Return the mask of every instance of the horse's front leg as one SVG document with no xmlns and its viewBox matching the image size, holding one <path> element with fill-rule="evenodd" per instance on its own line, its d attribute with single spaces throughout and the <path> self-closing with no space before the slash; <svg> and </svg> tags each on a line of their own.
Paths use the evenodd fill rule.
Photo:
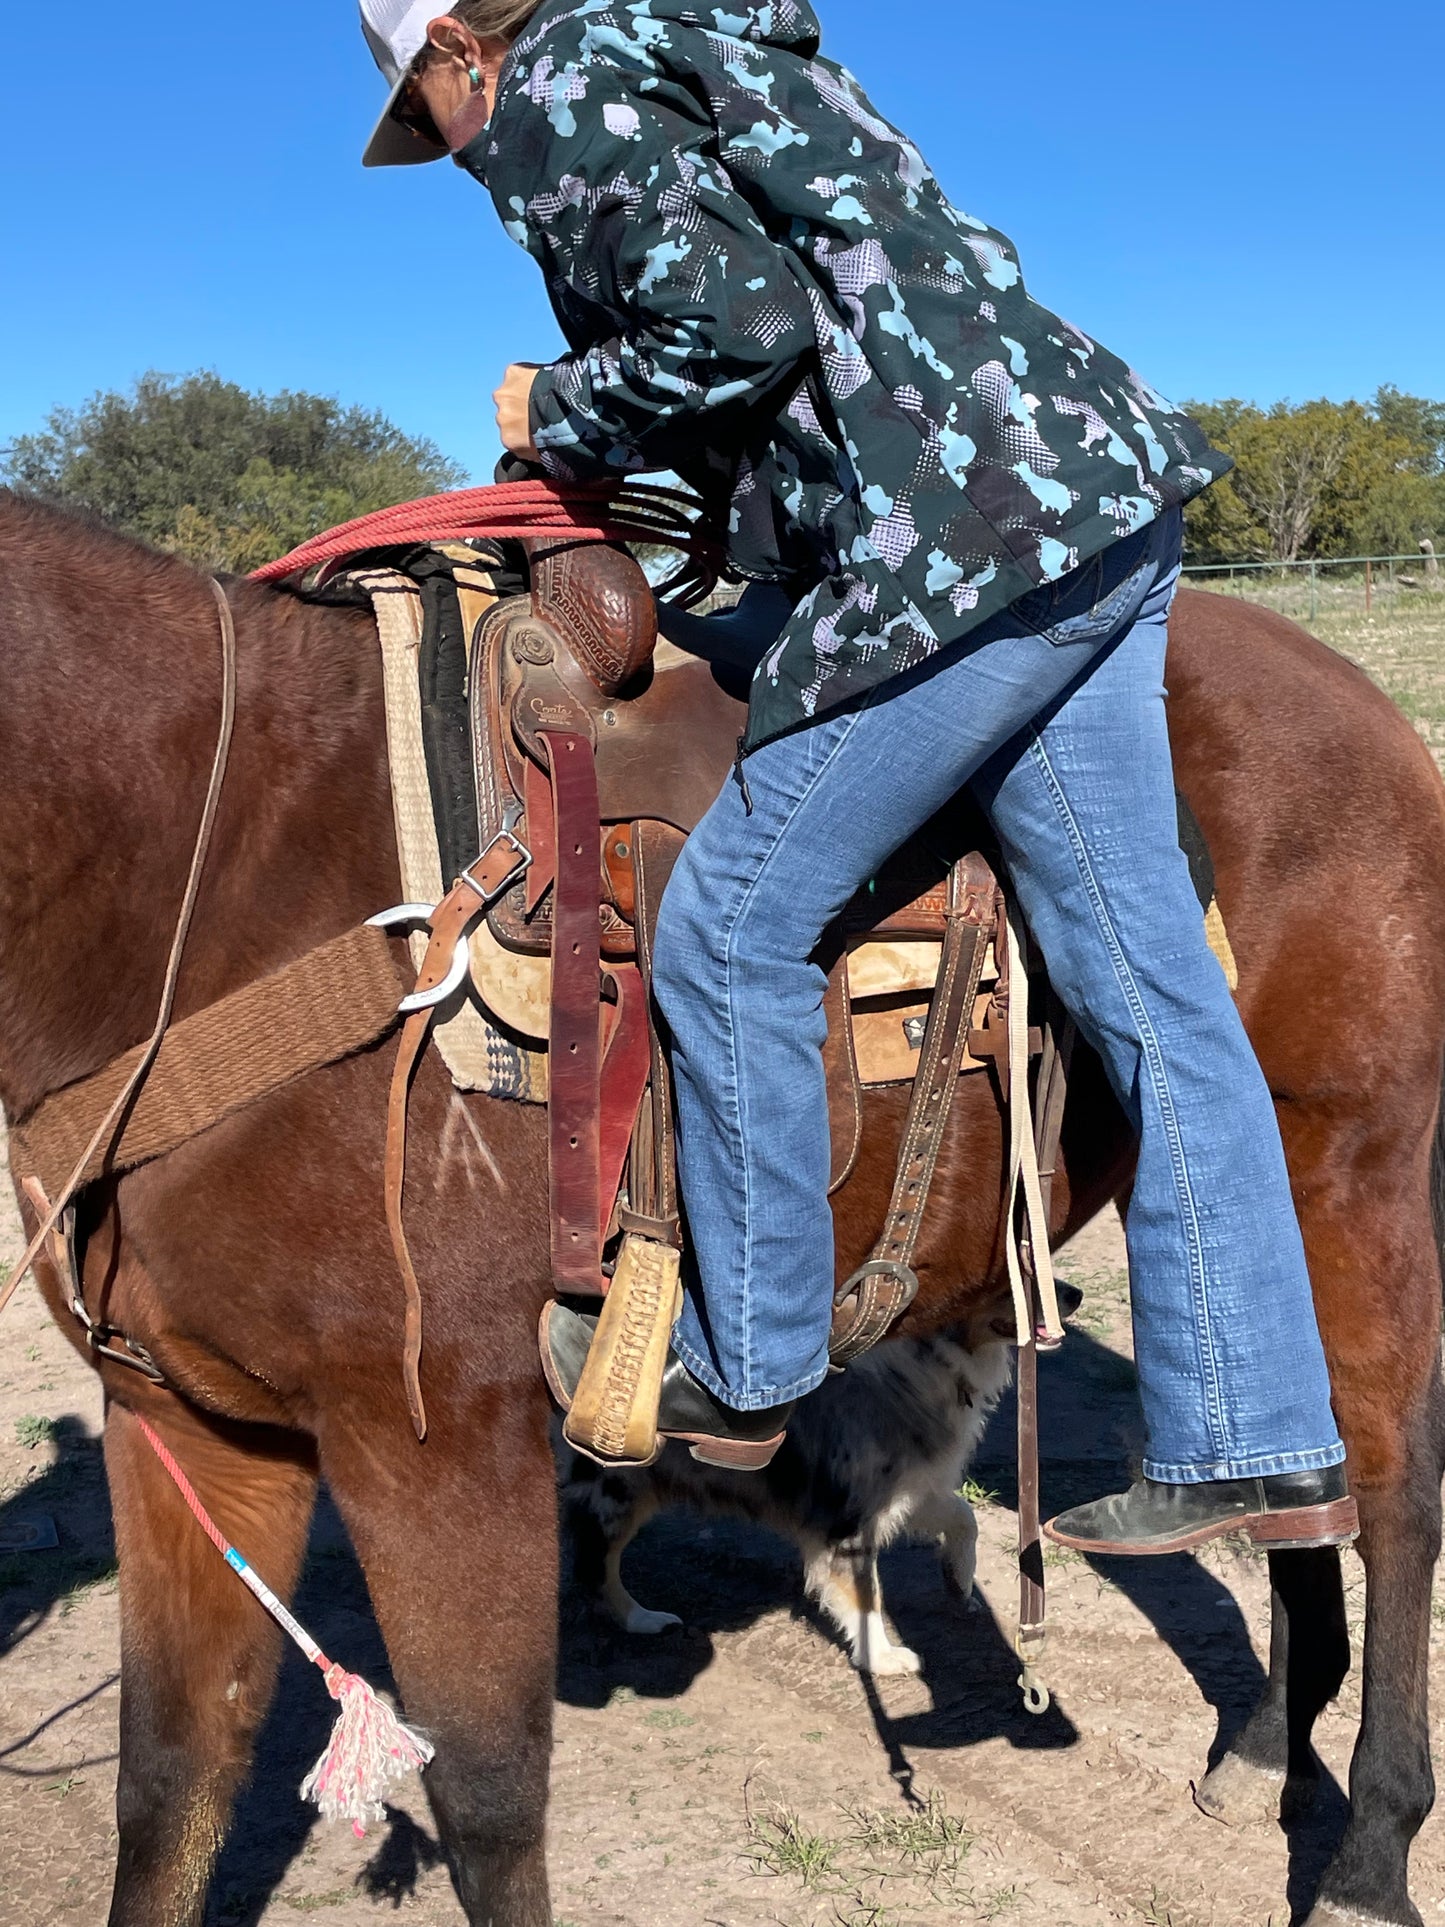
<svg viewBox="0 0 1445 1927">
<path fill-rule="evenodd" d="M 544 1847 L 555 1682 L 557 1497 L 545 1392 L 528 1350 L 517 1376 L 464 1396 L 448 1396 L 451 1361 L 434 1345 L 424 1370 L 430 1430 L 424 1445 L 416 1442 L 399 1396 L 400 1371 L 388 1353 L 385 1384 L 347 1413 L 328 1418 L 321 1429 L 324 1475 L 345 1519 L 363 1567 L 409 1721 L 437 1748 L 424 1780 L 462 1904 L 473 1927 L 551 1927 Z"/>
<path fill-rule="evenodd" d="M 109 1927 L 201 1927 L 210 1876 L 274 1686 L 281 1645 L 279 1630 L 230 1569 L 197 1523 L 130 1412 L 112 1401 L 105 1422 L 105 1451 L 119 1556 L 122 1652 L 121 1740 L 117 1808 L 120 1844 Z M 290 1594 L 302 1561 L 316 1478 L 304 1455 L 249 1451 L 166 1393 L 146 1394 L 145 1410 L 224 1533 L 264 1562 L 264 1576 L 280 1594 Z"/>
</svg>

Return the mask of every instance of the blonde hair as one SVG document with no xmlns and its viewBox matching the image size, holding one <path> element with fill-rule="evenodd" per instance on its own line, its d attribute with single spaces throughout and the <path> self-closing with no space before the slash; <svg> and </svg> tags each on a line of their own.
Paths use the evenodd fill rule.
<svg viewBox="0 0 1445 1927">
<path fill-rule="evenodd" d="M 446 11 L 478 37 L 495 37 L 510 41 L 516 37 L 541 4 L 541 0 L 458 0 Z"/>
</svg>

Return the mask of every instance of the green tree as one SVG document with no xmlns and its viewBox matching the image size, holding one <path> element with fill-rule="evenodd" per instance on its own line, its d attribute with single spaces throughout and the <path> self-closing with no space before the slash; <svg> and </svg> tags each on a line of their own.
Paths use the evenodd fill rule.
<svg viewBox="0 0 1445 1927">
<path fill-rule="evenodd" d="M 1190 561 L 1263 560 L 1406 552 L 1445 527 L 1445 406 L 1382 387 L 1373 404 L 1319 400 L 1297 405 L 1280 402 L 1265 410 L 1238 400 L 1189 405 L 1213 440 L 1236 458 L 1236 468 L 1187 509 L 1187 545 Z"/>
<path fill-rule="evenodd" d="M 1403 393 L 1391 384 L 1378 388 L 1373 407 L 1377 419 L 1389 430 L 1411 444 L 1417 452 L 1420 473 L 1438 475 L 1445 471 L 1445 403 Z"/>
<path fill-rule="evenodd" d="M 78 410 L 56 409 L 43 431 L 17 439 L 0 470 L 16 487 L 88 508 L 114 525 L 203 566 L 244 572 L 314 534 L 357 515 L 460 485 L 467 475 L 429 442 L 408 437 L 381 414 L 305 393 L 256 394 L 205 371 L 177 378 L 147 373 L 129 394 L 99 393 Z"/>
</svg>

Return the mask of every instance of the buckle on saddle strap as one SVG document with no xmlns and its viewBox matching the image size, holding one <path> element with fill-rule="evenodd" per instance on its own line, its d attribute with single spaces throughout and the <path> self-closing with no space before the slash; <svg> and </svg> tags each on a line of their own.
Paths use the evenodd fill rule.
<svg viewBox="0 0 1445 1927">
<path fill-rule="evenodd" d="M 501 829 L 457 879 L 449 893 L 435 906 L 406 902 L 367 918 L 367 926 L 390 931 L 412 925 L 426 926 L 435 941 L 438 920 L 444 910 L 449 912 L 448 921 L 458 932 L 446 973 L 433 982 L 422 982 L 398 1004 L 399 1014 L 406 1016 L 443 1004 L 465 981 L 469 968 L 468 930 L 472 922 L 526 872 L 533 860 L 532 852 L 510 828 Z M 469 890 L 477 901 L 459 900 L 458 892 Z M 433 974 L 424 967 L 424 976 Z"/>
</svg>

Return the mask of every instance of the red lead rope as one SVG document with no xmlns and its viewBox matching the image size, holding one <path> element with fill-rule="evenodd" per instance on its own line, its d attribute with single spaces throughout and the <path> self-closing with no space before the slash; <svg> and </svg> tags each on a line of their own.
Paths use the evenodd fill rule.
<svg viewBox="0 0 1445 1927">
<path fill-rule="evenodd" d="M 441 494 L 370 513 L 310 539 L 286 555 L 254 571 L 252 580 L 271 582 L 374 549 L 448 540 L 567 536 L 580 541 L 643 541 L 678 548 L 689 558 L 688 580 L 712 586 L 722 558 L 697 521 L 697 499 L 680 491 L 646 483 L 563 485 L 544 480 L 527 480 Z"/>
</svg>

